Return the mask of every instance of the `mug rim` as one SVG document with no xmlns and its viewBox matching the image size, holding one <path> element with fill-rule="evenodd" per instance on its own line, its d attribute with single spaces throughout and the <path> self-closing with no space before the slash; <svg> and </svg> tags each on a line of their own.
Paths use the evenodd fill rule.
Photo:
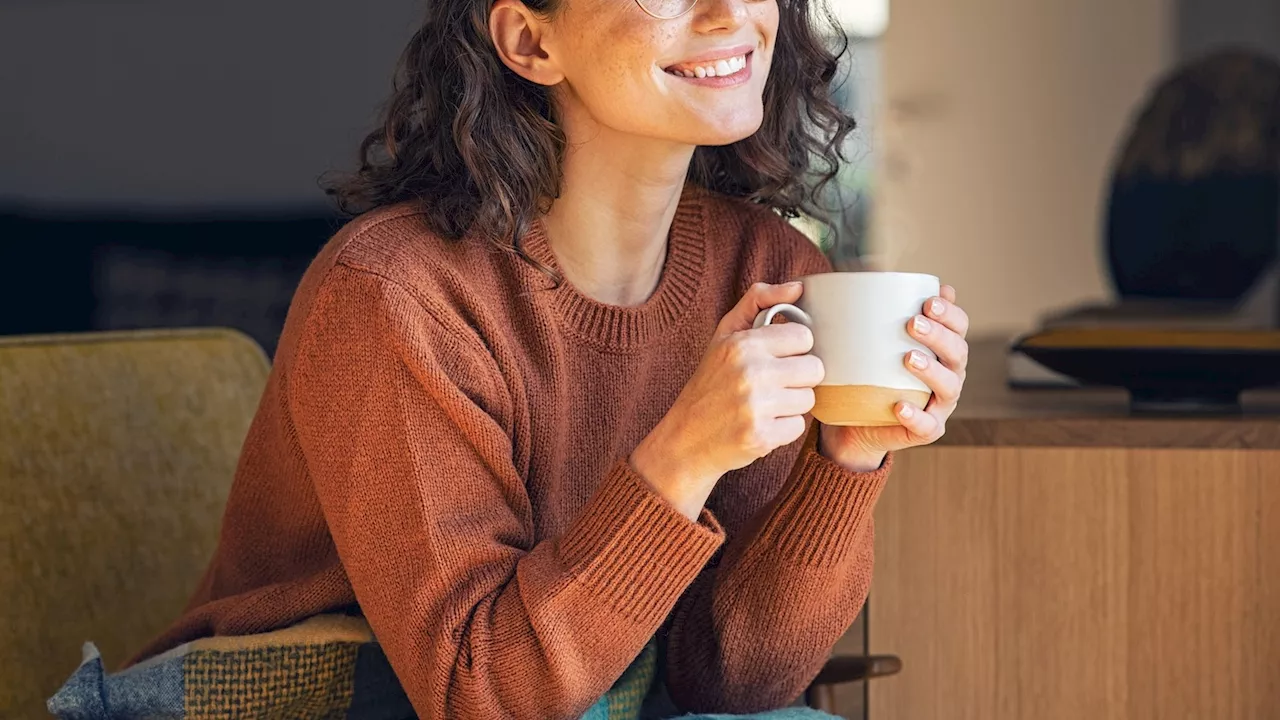
<svg viewBox="0 0 1280 720">
<path fill-rule="evenodd" d="M 899 271 L 890 271 L 861 270 L 857 271 L 833 271 L 817 273 L 812 273 L 798 278 L 802 282 L 811 278 L 830 276 L 849 276 L 866 275 L 889 276 L 901 276 L 921 278 L 927 278 L 935 280 L 939 280 L 938 276 L 930 273 Z"/>
</svg>

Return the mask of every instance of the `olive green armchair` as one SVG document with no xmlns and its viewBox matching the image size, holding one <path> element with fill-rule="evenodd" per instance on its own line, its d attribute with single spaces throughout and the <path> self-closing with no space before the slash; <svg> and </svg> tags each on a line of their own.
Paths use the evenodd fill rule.
<svg viewBox="0 0 1280 720">
<path fill-rule="evenodd" d="M 259 347 L 239 332 L 211 329 L 0 338 L 0 583 L 5 597 L 0 606 L 0 718 L 45 718 L 44 704 L 78 665 L 80 644 L 94 639 L 109 664 L 117 665 L 164 629 L 181 611 L 214 549 L 219 523 L 241 446 L 265 384 L 270 365 Z"/>
</svg>

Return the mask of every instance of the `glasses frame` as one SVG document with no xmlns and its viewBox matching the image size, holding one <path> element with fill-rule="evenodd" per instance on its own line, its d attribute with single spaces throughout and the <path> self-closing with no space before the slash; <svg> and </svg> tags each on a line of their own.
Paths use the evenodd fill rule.
<svg viewBox="0 0 1280 720">
<path fill-rule="evenodd" d="M 666 16 L 657 14 L 648 9 L 644 4 L 643 0 L 634 0 L 637 6 L 646 14 L 655 19 L 662 20 L 670 20 L 679 18 L 689 13 L 696 5 L 699 0 L 693 0 L 686 9 L 675 15 Z"/>
</svg>

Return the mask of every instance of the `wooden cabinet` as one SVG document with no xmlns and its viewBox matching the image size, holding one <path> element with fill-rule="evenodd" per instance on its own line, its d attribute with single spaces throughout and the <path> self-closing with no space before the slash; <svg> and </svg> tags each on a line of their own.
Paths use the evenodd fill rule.
<svg viewBox="0 0 1280 720">
<path fill-rule="evenodd" d="M 974 344 L 974 362 L 961 410 L 938 445 L 902 453 L 876 511 L 876 569 L 867 612 L 870 652 L 899 654 L 905 664 L 902 674 L 870 683 L 868 716 L 873 720 L 1169 719 L 1174 718 L 1254 719 L 1280 716 L 1280 405 L 1275 394 L 1250 395 L 1243 416 L 1228 418 L 1140 418 L 1128 416 L 1123 393 L 1086 391 L 1011 392 L 1003 388 L 1000 345 Z"/>
</svg>

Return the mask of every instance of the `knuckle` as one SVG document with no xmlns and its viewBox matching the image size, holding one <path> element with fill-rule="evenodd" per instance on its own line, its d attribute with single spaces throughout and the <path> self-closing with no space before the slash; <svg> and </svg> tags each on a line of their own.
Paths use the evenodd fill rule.
<svg viewBox="0 0 1280 720">
<path fill-rule="evenodd" d="M 789 323 L 785 326 L 793 329 L 789 330 L 795 335 L 796 344 L 802 344 L 805 348 L 804 353 L 813 348 L 814 337 L 811 329 L 805 325 L 798 323 Z"/>
<path fill-rule="evenodd" d="M 815 339 L 811 330 L 805 326 L 801 326 L 803 330 L 799 339 L 800 354 L 804 355 L 812 352 L 815 344 Z"/>
<path fill-rule="evenodd" d="M 742 392 L 744 397 L 753 408 L 762 400 L 761 393 L 767 380 L 767 372 L 759 363 L 751 362 L 744 362 L 739 369 L 739 388 Z"/>
<path fill-rule="evenodd" d="M 735 367 L 737 371 L 737 382 L 739 382 L 739 388 L 748 391 L 748 395 L 753 395 L 756 388 L 762 387 L 764 380 L 765 371 L 759 360 L 748 350 L 736 360 Z"/>
<path fill-rule="evenodd" d="M 813 381 L 814 385 L 820 384 L 825 378 L 825 365 L 821 359 L 815 356 L 808 356 L 807 363 L 809 376 Z"/>
<path fill-rule="evenodd" d="M 743 425 L 740 442 L 744 450 L 753 457 L 758 457 L 768 453 L 771 448 L 769 444 L 768 422 L 761 416 L 754 415 Z"/>
<path fill-rule="evenodd" d="M 724 360 L 728 365 L 740 367 L 746 364 L 746 361 L 750 354 L 751 339 L 746 332 L 737 332 L 730 336 L 723 346 Z"/>
<path fill-rule="evenodd" d="M 816 403 L 816 392 L 811 388 L 803 388 L 802 391 L 803 395 L 802 400 L 803 413 L 809 413 L 814 407 Z"/>
</svg>

